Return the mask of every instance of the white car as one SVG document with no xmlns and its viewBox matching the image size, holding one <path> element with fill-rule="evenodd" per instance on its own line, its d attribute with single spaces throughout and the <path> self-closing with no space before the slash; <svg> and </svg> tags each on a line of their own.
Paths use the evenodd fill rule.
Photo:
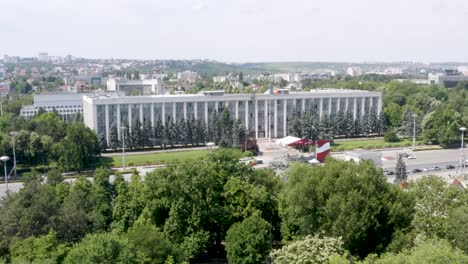
<svg viewBox="0 0 468 264">
<path fill-rule="evenodd" d="M 416 159 L 416 156 L 412 154 L 413 155 L 410 155 L 406 158 L 411 159 Z"/>
</svg>

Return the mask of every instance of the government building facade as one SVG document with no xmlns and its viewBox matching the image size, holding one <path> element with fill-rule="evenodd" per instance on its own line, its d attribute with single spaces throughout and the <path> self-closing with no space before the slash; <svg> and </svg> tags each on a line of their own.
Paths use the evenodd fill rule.
<svg viewBox="0 0 468 264">
<path fill-rule="evenodd" d="M 226 108 L 230 113 L 231 117 L 241 120 L 251 135 L 257 138 L 268 138 L 270 133 L 272 138 L 279 138 L 287 136 L 288 126 L 288 117 L 295 111 L 299 116 L 304 112 L 310 111 L 314 108 L 321 117 L 325 115 L 334 115 L 341 110 L 345 112 L 351 111 L 356 119 L 373 110 L 378 116 L 382 108 L 382 93 L 358 90 L 332 89 L 317 89 L 309 92 L 291 92 L 275 94 L 225 94 L 221 91 L 204 92 L 197 94 L 134 96 L 104 95 L 83 96 L 83 115 L 85 124 L 99 134 L 105 135 L 108 143 L 111 127 L 116 126 L 120 138 L 122 126 L 127 126 L 130 130 L 138 119 L 141 124 L 149 120 L 153 126 L 159 117 L 164 125 L 182 118 L 186 120 L 193 117 L 198 120 L 202 120 L 208 125 L 214 110 L 221 114 Z"/>
</svg>

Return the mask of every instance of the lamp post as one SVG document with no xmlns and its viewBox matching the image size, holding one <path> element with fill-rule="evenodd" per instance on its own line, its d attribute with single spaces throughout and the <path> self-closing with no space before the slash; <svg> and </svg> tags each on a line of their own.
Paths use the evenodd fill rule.
<svg viewBox="0 0 468 264">
<path fill-rule="evenodd" d="M 461 175 L 463 175 L 464 159 L 463 151 L 464 143 L 464 132 L 466 131 L 466 127 L 462 127 L 458 130 L 460 130 L 462 134 L 461 137 L 461 152 L 460 169 Z"/>
<path fill-rule="evenodd" d="M 415 114 L 412 115 L 413 119 L 413 143 L 412 148 L 414 152 L 415 149 L 416 133 L 416 119 L 417 115 Z"/>
<path fill-rule="evenodd" d="M 126 127 L 121 126 L 123 127 L 120 128 L 122 132 L 122 158 L 123 170 L 125 170 L 125 164 L 126 166 L 125 159 L 125 133 Z"/>
<path fill-rule="evenodd" d="M 16 162 L 15 145 L 16 137 L 18 133 L 19 132 L 14 131 L 10 132 L 10 134 L 12 136 L 13 142 L 13 156 L 14 172 L 14 177 L 17 178 L 17 171 Z"/>
<path fill-rule="evenodd" d="M 6 156 L 2 156 L 1 158 L 0 156 L 0 160 L 4 163 L 4 168 L 5 180 L 7 192 L 8 194 L 8 181 L 7 170 L 6 163 L 9 159 L 10 161 L 10 157 Z"/>
</svg>

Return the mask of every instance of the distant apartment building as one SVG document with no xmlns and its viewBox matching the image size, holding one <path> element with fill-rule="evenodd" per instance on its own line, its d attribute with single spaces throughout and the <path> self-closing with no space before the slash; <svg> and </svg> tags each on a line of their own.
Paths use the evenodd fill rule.
<svg viewBox="0 0 468 264">
<path fill-rule="evenodd" d="M 49 60 L 49 58 L 48 53 L 42 52 L 38 54 L 38 61 L 43 62 L 48 62 Z"/>
<path fill-rule="evenodd" d="M 107 91 L 123 92 L 129 95 L 135 93 L 145 95 L 158 94 L 162 94 L 165 92 L 163 86 L 163 81 L 161 78 L 144 80 L 121 80 L 113 78 L 107 80 Z"/>
<path fill-rule="evenodd" d="M 350 76 L 355 77 L 362 75 L 362 69 L 359 67 L 349 67 L 348 69 L 347 67 L 346 74 Z"/>
<path fill-rule="evenodd" d="M 197 72 L 189 71 L 185 71 L 183 72 L 179 72 L 177 75 L 177 79 L 183 81 L 191 83 L 194 83 L 198 78 L 198 74 Z"/>
<path fill-rule="evenodd" d="M 428 80 L 429 84 L 433 84 L 440 85 L 447 88 L 452 88 L 456 86 L 460 81 L 468 81 L 468 76 L 466 76 L 461 73 L 457 70 L 451 69 L 447 69 L 442 73 L 429 73 L 428 76 Z"/>
<path fill-rule="evenodd" d="M 5 95 L 10 93 L 11 89 L 10 82 L 0 82 L 0 94 Z"/>
<path fill-rule="evenodd" d="M 305 112 L 315 109 L 320 117 L 327 115 L 335 115 L 340 111 L 350 111 L 355 119 L 359 119 L 373 110 L 378 116 L 382 108 L 382 93 L 357 90 L 333 89 L 314 89 L 313 91 L 295 93 L 287 91 L 269 94 L 225 94 L 221 91 L 206 91 L 198 94 L 137 96 L 114 96 L 110 95 L 84 96 L 83 101 L 83 116 L 85 125 L 102 135 L 109 141 L 111 128 L 116 127 L 120 136 L 122 126 L 128 127 L 130 131 L 136 122 L 144 123 L 150 121 L 152 125 L 160 118 L 163 124 L 175 123 L 182 118 L 186 120 L 191 117 L 204 122 L 209 126 L 213 112 L 229 111 L 232 117 L 240 120 L 255 138 L 265 138 L 271 130 L 271 136 L 277 138 L 288 136 L 288 118 L 294 112 L 300 116 Z"/>
<path fill-rule="evenodd" d="M 226 81 L 227 80 L 226 76 L 217 76 L 213 77 L 213 82 L 216 83 L 222 83 Z"/>
<path fill-rule="evenodd" d="M 3 56 L 3 62 L 6 63 L 18 63 L 20 60 L 21 59 L 17 56 L 9 56 L 6 54 L 4 55 Z"/>
</svg>

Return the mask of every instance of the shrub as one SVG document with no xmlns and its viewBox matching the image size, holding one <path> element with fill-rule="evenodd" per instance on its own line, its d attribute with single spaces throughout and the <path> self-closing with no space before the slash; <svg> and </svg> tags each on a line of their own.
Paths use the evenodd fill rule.
<svg viewBox="0 0 468 264">
<path fill-rule="evenodd" d="M 394 130 L 389 130 L 385 133 L 384 137 L 384 141 L 387 142 L 399 142 L 400 140 Z"/>
<path fill-rule="evenodd" d="M 129 161 L 128 166 L 134 166 L 135 165 L 134 162 L 130 162 Z"/>
</svg>

